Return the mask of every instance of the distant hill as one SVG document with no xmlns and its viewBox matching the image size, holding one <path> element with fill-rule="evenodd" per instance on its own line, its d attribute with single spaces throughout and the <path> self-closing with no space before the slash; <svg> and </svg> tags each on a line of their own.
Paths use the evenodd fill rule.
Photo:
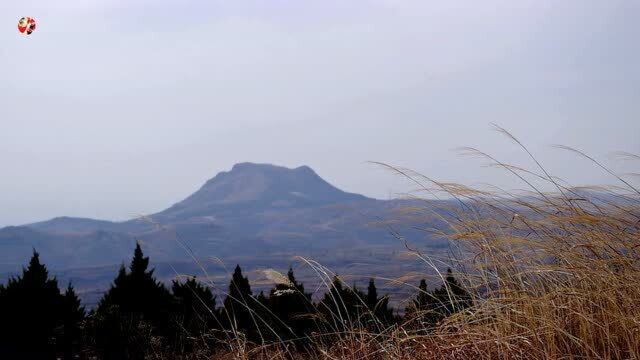
<svg viewBox="0 0 640 360">
<path fill-rule="evenodd" d="M 114 230 L 118 229 L 120 224 L 108 221 L 84 218 L 62 217 L 58 217 L 47 221 L 35 223 L 27 225 L 29 228 L 41 231 L 53 233 L 70 234 L 74 233 L 81 234 L 97 230 Z"/>
<path fill-rule="evenodd" d="M 314 252 L 346 251 L 373 246 L 399 246 L 398 240 L 391 236 L 385 227 L 375 223 L 382 219 L 392 219 L 395 211 L 410 204 L 406 201 L 384 201 L 342 191 L 328 183 L 307 166 L 292 169 L 266 164 L 242 163 L 234 166 L 230 171 L 219 173 L 190 196 L 165 210 L 141 220 L 114 222 L 80 218 L 60 217 L 47 221 L 16 227 L 0 228 L 0 271 L 12 268 L 26 262 L 33 247 L 41 252 L 44 260 L 52 267 L 61 269 L 118 264 L 127 259 L 136 240 L 141 242 L 154 261 L 163 262 L 190 260 L 190 251 L 199 258 L 273 254 L 313 256 Z M 443 240 L 427 239 L 426 246 L 443 246 Z M 421 240 L 425 234 L 413 231 L 413 235 Z"/>
</svg>

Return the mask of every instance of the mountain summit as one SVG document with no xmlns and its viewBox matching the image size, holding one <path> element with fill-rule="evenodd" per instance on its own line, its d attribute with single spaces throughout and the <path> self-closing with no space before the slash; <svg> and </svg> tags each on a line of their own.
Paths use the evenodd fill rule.
<svg viewBox="0 0 640 360">
<path fill-rule="evenodd" d="M 345 192 L 333 186 L 320 177 L 309 166 L 303 166 L 292 169 L 268 164 L 238 163 L 229 172 L 222 172 L 206 182 L 200 189 L 182 201 L 156 215 L 163 217 L 184 217 L 210 215 L 212 211 L 225 207 L 234 207 L 241 206 L 245 207 L 258 208 L 316 206 L 349 201 L 366 200 L 365 196 Z"/>
</svg>

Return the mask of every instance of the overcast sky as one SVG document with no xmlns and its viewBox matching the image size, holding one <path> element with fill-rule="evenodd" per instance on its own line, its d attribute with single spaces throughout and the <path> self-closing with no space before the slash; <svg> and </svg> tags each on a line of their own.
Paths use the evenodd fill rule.
<svg viewBox="0 0 640 360">
<path fill-rule="evenodd" d="M 551 171 L 577 185 L 610 182 L 603 172 L 578 157 L 553 148 L 554 143 L 575 146 L 594 155 L 621 173 L 638 171 L 639 165 L 609 156 L 616 151 L 640 152 L 640 1 L 567 1 L 292 0 L 1 0 L 0 7 L 0 225 L 21 224 L 62 215 L 117 219 L 158 211 L 184 198 L 209 178 L 241 161 L 266 162 L 293 167 L 307 164 L 335 186 L 382 199 L 412 189 L 407 183 L 366 162 L 371 160 L 409 167 L 440 179 L 471 183 L 488 182 L 520 189 L 504 171 L 484 168 L 482 160 L 460 157 L 453 149 L 460 146 L 475 146 L 505 160 L 531 168 L 531 163 L 509 140 L 489 128 L 492 121 L 514 132 Z M 21 16 L 34 16 L 39 27 L 31 37 L 20 36 L 15 25 Z"/>
</svg>

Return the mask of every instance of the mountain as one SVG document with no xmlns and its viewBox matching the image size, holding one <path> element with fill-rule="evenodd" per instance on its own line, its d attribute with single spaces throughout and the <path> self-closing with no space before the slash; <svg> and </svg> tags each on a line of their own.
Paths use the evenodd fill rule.
<svg viewBox="0 0 640 360">
<path fill-rule="evenodd" d="M 245 256 L 263 256 L 267 254 L 298 255 L 312 256 L 329 251 L 350 251 L 378 247 L 396 247 L 400 244 L 384 227 L 376 224 L 381 219 L 389 219 L 394 212 L 411 204 L 405 201 L 382 201 L 343 191 L 331 185 L 306 165 L 293 169 L 267 164 L 239 163 L 227 172 L 220 172 L 190 196 L 162 211 L 139 220 L 116 222 L 80 218 L 60 217 L 48 221 L 0 229 L 0 271 L 14 267 L 25 262 L 34 247 L 41 252 L 45 260 L 55 268 L 67 269 L 89 266 L 101 266 L 120 263 L 129 257 L 135 241 L 140 241 L 148 254 L 157 262 L 171 262 L 190 260 L 192 255 L 199 258 Z M 443 240 L 428 239 L 428 246 L 443 246 Z M 413 235 L 424 238 L 424 234 L 413 231 Z"/>
<path fill-rule="evenodd" d="M 208 181 L 197 191 L 189 197 L 160 213 L 156 216 L 172 218 L 183 218 L 193 216 L 209 215 L 213 211 L 236 205 L 249 206 L 254 209 L 263 209 L 271 207 L 293 207 L 316 206 L 349 201 L 366 200 L 365 196 L 343 192 L 329 184 L 314 172 L 311 168 L 304 166 L 292 169 L 266 164 L 239 163 L 235 165 L 231 171 L 220 173 Z"/>
<path fill-rule="evenodd" d="M 69 232 L 51 232 L 43 231 L 26 226 L 6 227 L 0 230 L 0 272 L 10 272 L 19 269 L 30 256 L 33 249 L 37 249 L 55 268 L 72 268 L 96 266 L 119 263 L 123 260 L 123 255 L 131 251 L 133 239 L 129 234 L 100 230 L 81 233 Z"/>
<path fill-rule="evenodd" d="M 29 224 L 28 227 L 32 229 L 53 233 L 71 234 L 74 233 L 80 234 L 97 230 L 116 230 L 119 228 L 119 224 L 114 222 L 84 218 L 64 217 L 57 217 L 47 221 Z"/>
</svg>

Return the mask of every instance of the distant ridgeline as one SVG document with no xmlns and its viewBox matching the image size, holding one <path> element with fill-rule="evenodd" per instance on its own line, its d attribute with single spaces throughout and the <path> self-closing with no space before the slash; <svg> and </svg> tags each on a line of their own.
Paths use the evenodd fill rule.
<svg viewBox="0 0 640 360">
<path fill-rule="evenodd" d="M 128 269 L 121 265 L 108 291 L 103 295 L 95 309 L 87 314 L 70 283 L 61 293 L 56 279 L 51 277 L 35 251 L 27 268 L 0 288 L 0 358 L 17 359 L 74 359 L 78 357 L 106 359 L 144 359 L 153 354 L 154 358 L 182 358 L 191 354 L 214 354 L 217 349 L 228 349 L 236 340 L 256 344 L 285 344 L 296 351 L 313 351 L 314 344 L 331 341 L 338 333 L 360 329 L 379 331 L 402 321 L 405 330 L 415 326 L 416 331 L 427 332 L 449 315 L 472 306 L 471 297 L 449 270 L 441 286 L 429 292 L 425 279 L 420 281 L 417 292 L 404 311 L 404 316 L 390 307 L 388 296 L 379 294 L 373 279 L 369 281 L 366 291 L 347 285 L 338 277 L 334 277 L 322 297 L 316 302 L 290 269 L 287 275 L 272 272 L 271 278 L 276 285 L 267 292 L 254 293 L 240 266 L 236 266 L 220 307 L 208 283 L 200 282 L 193 277 L 173 281 L 170 289 L 155 278 L 153 269 L 149 269 L 149 259 L 137 244 Z"/>
<path fill-rule="evenodd" d="M 210 257 L 251 265 L 262 258 L 281 265 L 291 263 L 291 256 L 303 256 L 331 262 L 339 258 L 342 264 L 359 261 L 358 254 L 371 254 L 380 259 L 403 250 L 403 242 L 390 233 L 390 225 L 415 247 L 433 251 L 447 247 L 447 241 L 416 229 L 444 227 L 435 215 L 428 219 L 423 211 L 419 217 L 402 210 L 410 206 L 425 208 L 435 212 L 441 211 L 442 205 L 452 205 L 445 201 L 378 200 L 340 190 L 328 183 L 307 166 L 292 169 L 266 164 L 240 163 L 229 171 L 219 173 L 190 196 L 165 210 L 142 219 L 119 222 L 63 217 L 37 223 L 0 229 L 0 275 L 16 274 L 35 247 L 56 274 L 65 279 L 72 279 L 84 294 L 87 289 L 96 290 L 108 284 L 113 268 L 129 257 L 131 249 L 138 240 L 160 269 L 167 269 Z"/>
</svg>

